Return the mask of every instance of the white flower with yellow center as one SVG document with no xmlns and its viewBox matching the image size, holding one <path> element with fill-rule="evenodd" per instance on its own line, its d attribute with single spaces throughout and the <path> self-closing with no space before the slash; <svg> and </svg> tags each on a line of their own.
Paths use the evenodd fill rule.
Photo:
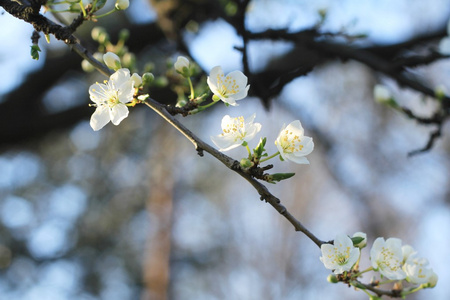
<svg viewBox="0 0 450 300">
<path fill-rule="evenodd" d="M 299 164 L 309 164 L 308 160 L 305 156 L 309 154 L 313 151 L 314 147 L 313 141 L 311 137 L 304 136 L 304 130 L 299 120 L 297 120 L 292 122 L 287 126 L 281 130 L 279 134 L 275 143 L 281 156 L 283 160 L 289 160 Z"/>
<path fill-rule="evenodd" d="M 328 244 L 321 244 L 321 251 L 322 255 L 320 258 L 326 269 L 334 270 L 334 274 L 341 274 L 346 271 L 349 271 L 357 261 L 360 255 L 360 249 L 353 246 L 353 242 L 346 234 L 337 235 L 334 241 L 334 245 Z"/>
<path fill-rule="evenodd" d="M 392 280 L 401 280 L 406 278 L 406 274 L 402 268 L 403 261 L 402 244 L 402 240 L 395 238 L 390 238 L 385 241 L 381 236 L 375 240 L 370 252 L 370 257 L 372 265 L 374 269 L 379 271 L 382 275 Z"/>
<path fill-rule="evenodd" d="M 407 276 L 406 278 L 408 282 L 415 284 L 421 284 L 429 282 L 430 277 L 432 276 L 434 272 L 430 266 L 428 260 L 424 258 L 418 256 L 418 252 L 413 252 L 415 253 L 410 254 L 403 267 L 403 271 L 404 270 Z"/>
<path fill-rule="evenodd" d="M 128 107 L 124 104 L 133 100 L 134 90 L 134 82 L 130 76 L 130 71 L 124 68 L 118 70 L 111 76 L 109 81 L 104 80 L 104 84 L 98 83 L 91 85 L 89 89 L 90 99 L 95 103 L 96 109 L 91 118 L 90 123 L 91 127 L 96 131 L 98 131 L 111 121 L 114 125 L 118 125 L 122 120 L 128 116 Z"/>
<path fill-rule="evenodd" d="M 208 85 L 214 95 L 213 99 L 217 98 L 230 105 L 235 106 L 239 105 L 235 102 L 242 99 L 246 97 L 250 86 L 247 85 L 248 79 L 241 71 L 234 71 L 230 73 L 225 76 L 220 66 L 216 66 L 211 70 L 210 75 L 207 79 Z"/>
<path fill-rule="evenodd" d="M 255 113 L 245 120 L 242 116 L 233 118 L 228 115 L 224 116 L 221 123 L 222 130 L 223 132 L 219 135 L 215 136 L 211 136 L 211 139 L 216 146 L 219 147 L 219 151 L 227 151 L 237 147 L 241 145 L 245 142 L 247 142 L 254 138 L 257 133 L 261 130 L 261 123 L 253 123 L 256 115 Z"/>
</svg>

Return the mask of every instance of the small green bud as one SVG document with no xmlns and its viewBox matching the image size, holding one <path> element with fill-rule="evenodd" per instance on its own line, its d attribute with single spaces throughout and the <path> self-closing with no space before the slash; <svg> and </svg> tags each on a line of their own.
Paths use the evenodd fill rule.
<svg viewBox="0 0 450 300">
<path fill-rule="evenodd" d="M 122 62 L 124 66 L 129 68 L 130 67 L 134 66 L 136 62 L 136 57 L 133 53 L 127 52 L 123 55 L 122 60 Z"/>
<path fill-rule="evenodd" d="M 91 72 L 95 70 L 94 66 L 88 61 L 87 60 L 83 60 L 81 64 L 83 71 L 87 72 Z"/>
<path fill-rule="evenodd" d="M 153 74 L 148 72 L 142 75 L 142 85 L 146 86 L 153 82 L 155 78 Z"/>
<path fill-rule="evenodd" d="M 125 43 L 126 39 L 127 41 L 130 35 L 130 31 L 127 29 L 122 29 L 119 33 L 119 40 L 124 41 Z"/>
<path fill-rule="evenodd" d="M 154 85 L 157 87 L 166 87 L 168 84 L 168 80 L 167 78 L 163 76 L 158 76 L 160 77 L 156 77 L 154 81 Z"/>
<path fill-rule="evenodd" d="M 96 26 L 98 27 L 94 27 L 91 32 L 91 36 L 93 40 L 98 41 L 101 35 L 107 34 L 105 29 L 102 27 Z"/>
<path fill-rule="evenodd" d="M 333 283 L 337 283 L 339 282 L 336 276 L 334 275 L 336 274 L 330 274 L 329 276 L 328 274 L 327 280 L 328 282 Z"/>
<path fill-rule="evenodd" d="M 216 102 L 220 100 L 220 97 L 216 95 L 213 95 L 212 98 L 213 101 Z"/>
<path fill-rule="evenodd" d="M 244 169 L 246 169 L 252 167 L 254 165 L 252 161 L 246 158 L 242 158 L 240 162 L 240 166 Z"/>
</svg>

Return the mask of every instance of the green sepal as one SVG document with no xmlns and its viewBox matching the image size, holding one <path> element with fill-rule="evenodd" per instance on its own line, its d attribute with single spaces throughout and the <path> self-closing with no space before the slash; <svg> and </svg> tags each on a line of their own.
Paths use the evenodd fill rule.
<svg viewBox="0 0 450 300">
<path fill-rule="evenodd" d="M 362 242 L 364 239 L 363 237 L 358 237 L 359 236 L 355 237 L 352 237 L 351 239 L 353 243 L 354 247 L 355 246 Z"/>
</svg>

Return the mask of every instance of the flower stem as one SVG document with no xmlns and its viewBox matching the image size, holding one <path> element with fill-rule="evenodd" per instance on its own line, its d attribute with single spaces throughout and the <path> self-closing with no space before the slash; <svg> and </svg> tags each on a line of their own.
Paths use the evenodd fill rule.
<svg viewBox="0 0 450 300">
<path fill-rule="evenodd" d="M 117 11 L 118 10 L 114 8 L 114 9 L 106 13 L 101 15 L 95 16 L 96 19 L 97 17 L 97 19 L 102 17 L 107 16 Z"/>
<path fill-rule="evenodd" d="M 279 155 L 281 153 L 279 151 L 274 154 L 264 159 L 261 159 L 260 162 L 263 162 L 275 157 Z"/>
<path fill-rule="evenodd" d="M 358 277 L 363 274 L 365 273 L 373 270 L 373 267 L 369 267 L 369 268 L 363 271 L 361 271 L 358 273 L 352 276 L 357 277 Z"/>
<path fill-rule="evenodd" d="M 251 151 L 247 143 L 246 148 L 248 152 L 250 158 L 252 155 Z"/>
<path fill-rule="evenodd" d="M 190 77 L 187 77 L 190 88 L 190 92 L 191 92 L 190 96 L 190 100 L 194 100 L 195 96 L 193 85 L 191 80 Z"/>
<path fill-rule="evenodd" d="M 84 7 L 83 1 L 81 0 L 80 0 L 79 4 L 81 9 L 83 13 L 83 16 L 86 17 L 87 16 L 86 11 Z"/>
<path fill-rule="evenodd" d="M 204 110 L 212 106 L 218 102 L 216 101 L 214 101 L 210 103 L 202 106 L 199 106 L 198 109 L 199 112 Z"/>
</svg>

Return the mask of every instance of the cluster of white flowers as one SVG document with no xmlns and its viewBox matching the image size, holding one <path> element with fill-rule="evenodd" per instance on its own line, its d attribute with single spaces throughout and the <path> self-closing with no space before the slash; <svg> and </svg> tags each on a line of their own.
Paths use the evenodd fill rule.
<svg viewBox="0 0 450 300">
<path fill-rule="evenodd" d="M 370 252 L 370 258 L 372 266 L 372 270 L 380 272 L 381 275 L 391 280 L 405 280 L 413 284 L 428 284 L 430 288 L 435 286 L 438 278 L 429 264 L 428 260 L 419 256 L 417 252 L 409 245 L 402 245 L 402 241 L 397 238 L 390 238 L 385 241 L 383 237 L 378 237 L 374 242 Z M 320 258 L 326 268 L 334 271 L 335 275 L 350 271 L 359 260 L 360 256 L 360 249 L 366 245 L 367 239 L 365 233 L 355 233 L 354 237 L 362 237 L 363 241 L 354 246 L 351 238 L 345 234 L 337 235 L 334 241 L 334 245 L 330 244 L 323 244 L 321 247 L 322 256 Z"/>
<path fill-rule="evenodd" d="M 224 75 L 222 68 L 216 65 L 211 71 L 207 79 L 208 85 L 214 95 L 212 100 L 217 101 L 221 100 L 225 103 L 234 106 L 238 105 L 236 101 L 243 99 L 247 96 L 249 88 L 248 79 L 241 71 L 234 71 Z M 300 164 L 309 164 L 308 160 L 305 156 L 311 153 L 315 147 L 312 138 L 304 135 L 304 131 L 299 119 L 283 127 L 278 136 L 275 142 L 282 160 L 288 160 Z M 233 118 L 228 115 L 224 116 L 222 120 L 222 133 L 216 136 L 211 137 L 213 143 L 223 151 L 230 150 L 241 145 L 245 145 L 261 130 L 261 124 L 252 122 L 255 118 L 255 113 L 246 120 L 241 116 Z M 178 58 L 176 69 L 181 75 L 188 67 L 188 60 Z"/>
<path fill-rule="evenodd" d="M 295 120 L 281 130 L 275 142 L 279 154 L 283 160 L 288 160 L 300 164 L 309 164 L 308 160 L 305 156 L 311 153 L 314 148 L 314 144 L 312 138 L 304 135 L 304 131 L 299 120 Z M 226 151 L 237 147 L 240 145 L 245 145 L 261 130 L 261 124 L 257 123 L 253 123 L 256 114 L 252 114 L 247 120 L 242 116 L 232 118 L 228 115 L 224 116 L 222 120 L 222 133 L 216 136 L 211 136 L 211 139 L 216 146 L 220 148 L 219 151 Z"/>
</svg>

